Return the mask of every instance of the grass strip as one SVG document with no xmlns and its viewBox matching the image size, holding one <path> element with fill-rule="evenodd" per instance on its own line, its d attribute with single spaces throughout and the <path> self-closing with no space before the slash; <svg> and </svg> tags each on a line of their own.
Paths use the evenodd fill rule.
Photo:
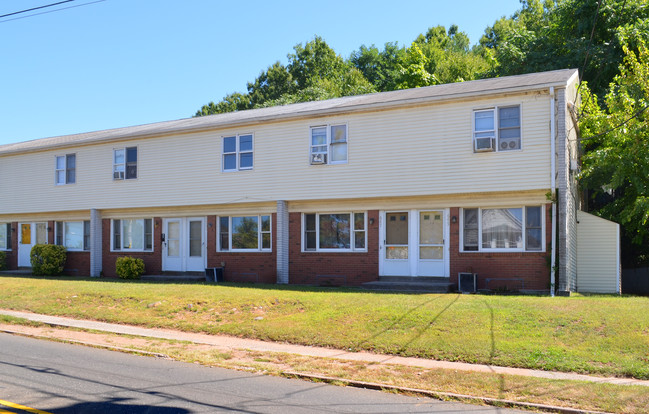
<svg viewBox="0 0 649 414">
<path fill-rule="evenodd" d="M 1 277 L 0 308 L 149 327 L 234 336 L 358 351 L 363 350 L 386 354 L 495 365 L 649 379 L 649 312 L 638 311 L 649 308 L 649 297 L 595 296 L 550 297 L 437 294 L 399 294 L 367 292 L 354 289 L 313 288 L 293 286 L 179 284 L 98 279 L 15 277 Z"/>
</svg>

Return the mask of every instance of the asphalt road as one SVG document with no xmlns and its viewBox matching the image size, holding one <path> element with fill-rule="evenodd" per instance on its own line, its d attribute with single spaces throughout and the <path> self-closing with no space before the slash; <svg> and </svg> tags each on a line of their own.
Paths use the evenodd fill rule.
<svg viewBox="0 0 649 414">
<path fill-rule="evenodd" d="M 69 413 L 151 414 L 236 412 L 241 413 L 504 413 L 516 413 L 520 411 L 443 402 L 425 398 L 415 398 L 369 390 L 320 384 L 202 366 L 148 357 L 138 356 L 74 345 L 64 344 L 4 334 L 0 334 L 0 413 L 39 413 L 26 408 L 54 414 Z"/>
</svg>

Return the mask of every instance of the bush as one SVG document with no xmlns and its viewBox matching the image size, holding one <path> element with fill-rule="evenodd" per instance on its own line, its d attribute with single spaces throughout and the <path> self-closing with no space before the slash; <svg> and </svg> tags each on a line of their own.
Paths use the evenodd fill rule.
<svg viewBox="0 0 649 414">
<path fill-rule="evenodd" d="M 143 260 L 139 258 L 127 257 L 118 257 L 116 261 L 116 272 L 119 278 L 126 279 L 139 279 L 141 275 L 145 272 L 145 266 Z"/>
<path fill-rule="evenodd" d="M 0 251 L 0 270 L 6 270 L 7 266 L 6 261 L 6 252 L 2 251 Z"/>
<path fill-rule="evenodd" d="M 47 276 L 60 275 L 63 271 L 67 256 L 66 254 L 67 250 L 64 246 L 43 244 L 38 244 L 33 246 L 30 255 L 30 260 L 32 268 L 32 275 Z"/>
</svg>

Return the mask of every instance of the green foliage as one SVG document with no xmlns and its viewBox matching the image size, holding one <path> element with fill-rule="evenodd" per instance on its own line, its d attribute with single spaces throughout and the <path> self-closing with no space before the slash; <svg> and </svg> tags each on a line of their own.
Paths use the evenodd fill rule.
<svg viewBox="0 0 649 414">
<path fill-rule="evenodd" d="M 32 274 L 40 276 L 49 276 L 60 275 L 63 271 L 67 256 L 67 250 L 64 246 L 44 244 L 37 244 L 32 247 L 30 254 L 30 259 L 32 270 Z"/>
<path fill-rule="evenodd" d="M 588 80 L 592 91 L 599 96 L 604 96 L 607 87 L 618 72 L 618 65 L 622 63 L 624 55 L 623 49 L 618 36 L 625 27 L 631 27 L 647 35 L 647 21 L 649 17 L 649 3 L 645 0 L 602 0 L 600 5 L 598 1 L 568 0 L 524 0 L 521 9 L 508 18 L 501 18 L 485 30 L 485 35 L 479 40 L 483 47 L 493 50 L 497 64 L 489 75 L 502 76 L 566 68 L 579 68 L 584 79 Z"/>
<path fill-rule="evenodd" d="M 118 257 L 116 260 L 116 273 L 120 279 L 139 279 L 141 275 L 145 273 L 145 266 L 143 260 L 139 258 L 135 258 L 129 256 L 125 257 Z"/>
<path fill-rule="evenodd" d="M 588 97 L 587 87 L 582 86 L 584 94 L 583 116 L 580 123 L 581 133 L 587 151 L 583 158 L 583 168 L 581 176 L 581 185 L 589 190 L 599 215 L 621 223 L 627 236 L 637 245 L 645 247 L 639 262 L 649 261 L 649 191 L 649 52 L 646 40 L 638 36 L 636 31 L 622 30 L 620 39 L 625 55 L 624 62 L 604 99 L 605 109 L 599 108 L 597 97 Z M 637 52 L 631 49 L 630 44 L 636 45 Z"/>
<path fill-rule="evenodd" d="M 0 251 L 0 270 L 5 270 L 7 267 L 6 256 L 6 252 L 4 251 Z"/>
</svg>

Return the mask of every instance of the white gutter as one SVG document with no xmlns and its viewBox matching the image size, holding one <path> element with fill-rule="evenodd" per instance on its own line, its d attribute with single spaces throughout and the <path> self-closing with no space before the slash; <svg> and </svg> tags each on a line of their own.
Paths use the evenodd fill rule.
<svg viewBox="0 0 649 414">
<path fill-rule="evenodd" d="M 555 276 L 556 254 L 556 229 L 558 224 L 558 220 L 556 214 L 556 159 L 555 155 L 556 151 L 555 134 L 555 94 L 554 87 L 551 86 L 549 90 L 550 96 L 550 125 L 551 147 L 551 184 L 552 206 L 552 221 L 551 244 L 551 256 L 550 279 L 550 289 L 551 297 L 555 297 Z"/>
</svg>

